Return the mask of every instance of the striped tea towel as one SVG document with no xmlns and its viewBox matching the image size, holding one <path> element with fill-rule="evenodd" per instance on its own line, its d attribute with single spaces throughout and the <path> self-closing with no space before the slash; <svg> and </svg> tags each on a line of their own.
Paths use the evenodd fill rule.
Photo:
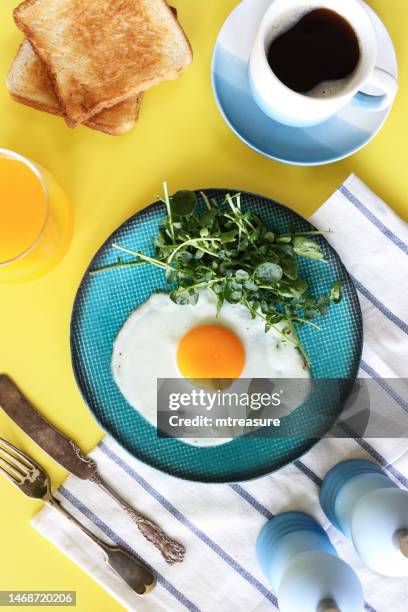
<svg viewBox="0 0 408 612">
<path fill-rule="evenodd" d="M 265 612 L 277 608 L 276 597 L 260 570 L 255 555 L 256 536 L 266 520 L 279 512 L 296 509 L 310 513 L 326 528 L 341 557 L 354 566 L 364 585 L 367 611 L 403 612 L 407 609 L 408 585 L 405 579 L 382 578 L 365 568 L 348 541 L 328 523 L 320 508 L 318 498 L 319 484 L 329 468 L 341 460 L 360 457 L 378 461 L 401 487 L 408 487 L 408 440 L 324 439 L 302 458 L 274 474 L 242 485 L 206 485 L 180 481 L 156 471 L 133 458 L 108 435 L 92 453 L 104 478 L 125 495 L 129 502 L 145 514 L 155 519 L 172 537 L 186 545 L 187 553 L 184 563 L 169 567 L 154 547 L 144 540 L 133 523 L 120 508 L 91 483 L 70 476 L 56 494 L 69 510 L 99 535 L 126 548 L 152 566 L 158 577 L 157 587 L 145 598 L 139 598 L 104 565 L 100 551 L 69 523 L 48 508 L 42 510 L 33 520 L 33 526 L 92 576 L 126 608 L 140 612 L 184 611 L 223 612 Z M 329 200 L 312 217 L 311 222 L 319 228 L 336 230 L 327 237 L 339 253 L 353 277 L 360 296 L 365 326 L 365 345 L 359 376 L 372 377 L 389 395 L 389 407 L 402 419 L 406 418 L 407 404 L 384 379 L 395 377 L 408 377 L 408 227 L 355 176 L 351 176 Z"/>
</svg>

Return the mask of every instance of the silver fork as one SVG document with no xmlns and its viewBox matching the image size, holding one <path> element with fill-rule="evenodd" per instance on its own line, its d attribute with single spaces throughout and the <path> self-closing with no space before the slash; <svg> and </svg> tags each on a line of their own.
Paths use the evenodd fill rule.
<svg viewBox="0 0 408 612">
<path fill-rule="evenodd" d="M 127 583 L 129 587 L 139 595 L 143 595 L 151 591 L 155 585 L 155 576 L 151 570 L 121 548 L 106 543 L 89 530 L 64 508 L 61 504 L 52 494 L 50 479 L 46 471 L 37 463 L 24 453 L 5 440 L 0 437 L 0 472 L 22 491 L 26 495 L 32 498 L 43 500 L 46 504 L 61 514 L 75 525 L 104 551 L 105 561 L 110 568 Z"/>
</svg>

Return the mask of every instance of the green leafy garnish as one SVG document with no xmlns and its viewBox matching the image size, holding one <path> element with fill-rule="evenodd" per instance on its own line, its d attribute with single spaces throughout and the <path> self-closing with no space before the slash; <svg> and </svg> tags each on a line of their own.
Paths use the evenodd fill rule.
<svg viewBox="0 0 408 612">
<path fill-rule="evenodd" d="M 175 193 L 172 198 L 171 207 L 173 214 L 181 217 L 185 217 L 191 215 L 194 211 L 197 205 L 197 198 L 195 193 L 191 191 L 186 190 L 182 190 Z"/>
<path fill-rule="evenodd" d="M 170 197 L 165 183 L 162 200 L 166 207 L 168 217 L 161 222 L 157 235 L 154 239 L 155 258 L 114 244 L 116 249 L 134 256 L 135 262 L 118 262 L 94 273 L 117 267 L 147 264 L 152 264 L 164 270 L 167 282 L 172 288 L 169 295 L 171 300 L 180 305 L 196 305 L 201 290 L 209 289 L 215 295 L 219 312 L 225 302 L 242 304 L 250 311 L 251 317 L 264 319 L 265 331 L 276 330 L 286 342 L 291 342 L 299 348 L 308 364 L 310 361 L 301 343 L 295 326 L 310 325 L 320 330 L 313 319 L 327 313 L 331 303 L 338 304 L 342 298 L 342 287 L 340 281 L 335 281 L 328 294 L 317 297 L 311 293 L 307 282 L 299 276 L 297 261 L 298 257 L 324 262 L 324 254 L 319 245 L 311 236 L 322 233 L 317 231 L 298 232 L 292 227 L 287 234 L 279 234 L 267 227 L 256 214 L 241 209 L 241 194 L 227 195 L 221 206 L 201 192 L 201 204 L 193 191 L 181 190 Z"/>
<path fill-rule="evenodd" d="M 254 279 L 259 282 L 259 285 L 264 284 L 268 285 L 272 287 L 274 283 L 280 281 L 283 275 L 283 270 L 278 264 L 266 261 L 260 264 L 255 268 L 254 273 Z"/>
<path fill-rule="evenodd" d="M 295 236 L 292 240 L 293 249 L 296 255 L 316 260 L 324 261 L 324 256 L 319 246 L 316 242 L 311 239 L 304 236 Z"/>
<path fill-rule="evenodd" d="M 331 292 L 330 294 L 330 298 L 333 303 L 338 304 L 341 302 L 342 298 L 342 286 L 340 282 L 339 281 L 335 281 L 332 286 Z"/>
</svg>

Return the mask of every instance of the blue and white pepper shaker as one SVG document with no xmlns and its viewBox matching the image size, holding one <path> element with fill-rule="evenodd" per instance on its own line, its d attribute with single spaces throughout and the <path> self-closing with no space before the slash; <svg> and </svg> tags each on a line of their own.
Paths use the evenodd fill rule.
<svg viewBox="0 0 408 612">
<path fill-rule="evenodd" d="M 257 541 L 257 558 L 265 575 L 269 580 L 278 598 L 280 612 L 362 612 L 364 608 L 364 599 L 361 583 L 353 570 L 339 558 L 324 529 L 309 515 L 299 512 L 285 512 L 271 519 L 260 531 Z"/>
<path fill-rule="evenodd" d="M 320 495 L 320 501 L 323 509 L 332 523 L 351 539 L 357 552 L 366 565 L 375 572 L 387 576 L 408 576 L 408 491 L 401 490 L 386 474 L 379 465 L 363 460 L 348 460 L 337 465 L 329 471 L 323 482 Z"/>
</svg>

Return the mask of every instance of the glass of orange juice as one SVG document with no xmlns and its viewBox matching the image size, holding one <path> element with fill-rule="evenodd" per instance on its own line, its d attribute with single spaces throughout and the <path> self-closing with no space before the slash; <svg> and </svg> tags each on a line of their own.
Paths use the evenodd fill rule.
<svg viewBox="0 0 408 612">
<path fill-rule="evenodd" d="M 71 241 L 73 229 L 73 208 L 61 187 L 50 173 L 17 153 L 0 148 L 0 282 L 18 282 L 38 278 L 55 267 L 65 255 Z"/>
</svg>

